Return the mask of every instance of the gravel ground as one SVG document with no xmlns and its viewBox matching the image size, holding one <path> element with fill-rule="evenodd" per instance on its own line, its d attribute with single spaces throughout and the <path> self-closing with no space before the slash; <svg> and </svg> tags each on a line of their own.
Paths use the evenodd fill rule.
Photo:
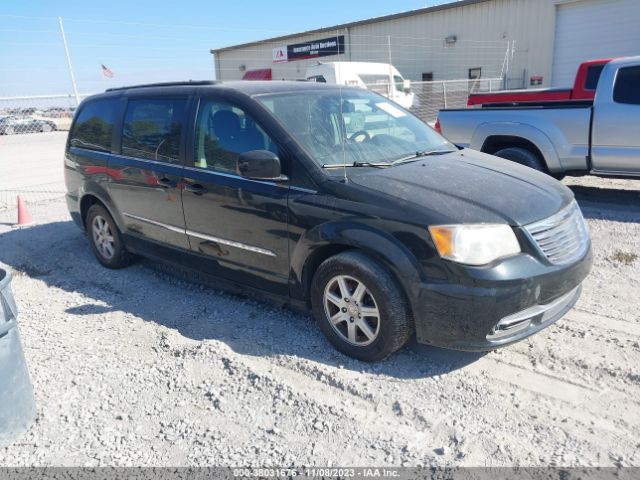
<svg viewBox="0 0 640 480">
<path fill-rule="evenodd" d="M 0 466 L 73 466 L 284 465 L 591 466 L 640 466 L 640 242 L 640 181 L 585 178 L 565 180 L 573 188 L 588 220 L 594 245 L 595 265 L 577 307 L 555 325 L 527 340 L 487 355 L 455 352 L 413 344 L 385 361 L 371 366 L 342 356 L 327 344 L 310 317 L 201 286 L 146 260 L 120 272 L 103 269 L 92 256 L 85 238 L 69 219 L 63 199 L 52 199 L 30 206 L 35 223 L 28 228 L 12 228 L 16 210 L 0 211 L 0 261 L 17 272 L 12 286 L 20 309 L 21 333 L 38 403 L 38 421 L 20 440 L 0 452 Z M 51 149 L 62 149 L 58 134 Z"/>
</svg>

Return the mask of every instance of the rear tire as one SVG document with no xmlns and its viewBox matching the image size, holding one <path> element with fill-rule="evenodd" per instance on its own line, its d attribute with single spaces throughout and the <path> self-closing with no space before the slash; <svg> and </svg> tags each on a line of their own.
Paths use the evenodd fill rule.
<svg viewBox="0 0 640 480">
<path fill-rule="evenodd" d="M 494 155 L 520 164 L 537 170 L 546 173 L 547 171 L 544 164 L 536 154 L 524 148 L 516 147 L 509 147 L 497 151 Z"/>
<path fill-rule="evenodd" d="M 91 248 L 98 261 L 104 266 L 111 269 L 119 269 L 129 266 L 134 260 L 133 255 L 128 252 L 125 247 L 120 233 L 113 219 L 107 210 L 101 205 L 95 204 L 90 207 L 87 213 L 85 222 L 87 234 Z"/>
<path fill-rule="evenodd" d="M 413 321 L 410 307 L 399 285 L 389 272 L 364 253 L 357 251 L 346 251 L 326 260 L 319 266 L 312 281 L 311 290 L 311 300 L 314 316 L 323 334 L 336 349 L 345 354 L 362 361 L 371 362 L 382 360 L 402 347 L 413 333 Z"/>
</svg>

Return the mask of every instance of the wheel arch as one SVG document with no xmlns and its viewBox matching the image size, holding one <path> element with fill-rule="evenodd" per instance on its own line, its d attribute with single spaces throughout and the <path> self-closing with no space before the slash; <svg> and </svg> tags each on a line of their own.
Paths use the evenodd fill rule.
<svg viewBox="0 0 640 480">
<path fill-rule="evenodd" d="M 110 200 L 109 196 L 105 194 L 102 194 L 94 189 L 91 189 L 83 193 L 79 201 L 79 209 L 83 228 L 86 230 L 86 215 L 90 207 L 95 204 L 98 204 L 104 207 L 109 213 L 116 223 L 117 227 L 122 231 L 122 218 L 117 214 L 113 204 Z M 97 187 L 101 190 L 103 189 Z"/>
<path fill-rule="evenodd" d="M 326 259 L 348 250 L 357 250 L 366 254 L 388 271 L 401 288 L 411 307 L 421 280 L 417 261 L 408 249 L 392 236 L 385 232 L 379 231 L 367 226 L 358 226 L 351 223 L 333 223 L 323 225 L 307 232 L 303 238 L 298 242 L 291 255 L 292 284 L 291 293 L 292 297 L 303 301 L 309 306 L 311 283 L 317 269 Z"/>
<path fill-rule="evenodd" d="M 541 130 L 529 125 L 518 123 L 511 123 L 497 124 L 489 123 L 478 126 L 468 147 L 485 153 L 492 154 L 503 148 L 514 147 L 525 148 L 531 151 L 538 156 L 548 171 L 555 172 L 563 170 L 559 157 L 551 141 Z"/>
</svg>

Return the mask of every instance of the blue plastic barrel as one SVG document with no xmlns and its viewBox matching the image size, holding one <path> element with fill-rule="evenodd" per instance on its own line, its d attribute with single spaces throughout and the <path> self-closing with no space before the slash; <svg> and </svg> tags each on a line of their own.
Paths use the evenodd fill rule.
<svg viewBox="0 0 640 480">
<path fill-rule="evenodd" d="M 36 413 L 34 396 L 24 355 L 17 325 L 17 310 L 10 286 L 11 277 L 10 273 L 0 268 L 0 448 L 7 446 L 25 432 L 34 421 Z"/>
</svg>

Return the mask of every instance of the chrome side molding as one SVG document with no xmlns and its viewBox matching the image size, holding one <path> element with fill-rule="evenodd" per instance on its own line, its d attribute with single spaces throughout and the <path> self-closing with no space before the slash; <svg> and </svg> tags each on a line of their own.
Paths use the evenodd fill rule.
<svg viewBox="0 0 640 480">
<path fill-rule="evenodd" d="M 260 254 L 273 257 L 278 256 L 274 251 L 266 249 L 260 247 L 209 235 L 160 222 L 128 213 L 124 212 L 123 216 L 166 229 L 173 232 L 191 236 L 204 240 Z"/>
</svg>

